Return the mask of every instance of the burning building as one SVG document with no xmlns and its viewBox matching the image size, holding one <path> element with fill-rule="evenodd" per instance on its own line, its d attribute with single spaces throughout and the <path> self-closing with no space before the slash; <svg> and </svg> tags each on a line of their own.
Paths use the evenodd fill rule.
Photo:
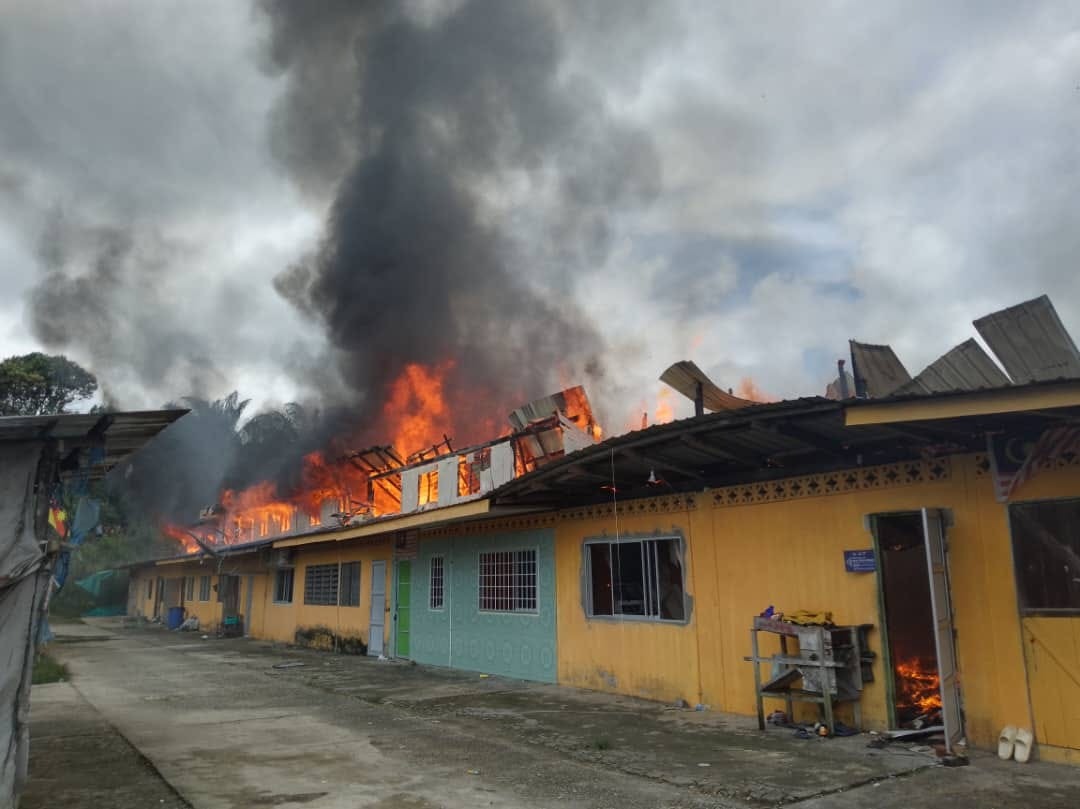
<svg viewBox="0 0 1080 809">
<path fill-rule="evenodd" d="M 1074 761 L 1080 746 L 1072 717 L 1080 703 L 1076 682 L 1080 501 L 1080 354 L 1044 298 L 977 320 L 976 326 L 998 360 L 976 344 L 963 344 L 912 377 L 888 347 L 852 342 L 850 374 L 826 396 L 760 404 L 724 391 L 687 363 L 668 375 L 674 386 L 698 404 L 699 415 L 603 439 L 567 394 L 516 411 L 504 436 L 455 450 L 444 440 L 411 457 L 377 447 L 347 459 L 364 481 L 325 507 L 318 522 L 254 538 L 263 523 L 240 516 L 244 541 L 146 565 L 133 577 L 131 612 L 150 615 L 165 605 L 182 605 L 210 626 L 232 616 L 253 636 L 412 659 L 417 662 L 694 704 L 751 715 L 767 700 L 786 700 L 791 692 L 760 690 L 774 679 L 771 665 L 747 663 L 755 618 L 771 605 L 783 613 L 807 612 L 861 632 L 861 650 L 849 677 L 816 676 L 809 666 L 793 675 L 795 688 L 829 704 L 843 722 L 884 731 L 904 728 L 938 733 L 944 747 L 993 746 L 1003 725 L 1033 728 L 1042 758 Z M 803 651 L 766 643 L 756 652 L 772 665 Z M 793 707 L 797 718 L 813 715 L 814 706 Z M 840 656 L 838 647 L 813 652 Z"/>
</svg>

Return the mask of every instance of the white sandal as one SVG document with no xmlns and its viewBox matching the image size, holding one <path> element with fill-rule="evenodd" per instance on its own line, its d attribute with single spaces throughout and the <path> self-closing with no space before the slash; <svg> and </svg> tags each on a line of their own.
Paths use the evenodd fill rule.
<svg viewBox="0 0 1080 809">
<path fill-rule="evenodd" d="M 1013 757 L 1018 729 L 1014 726 L 1009 725 L 1004 728 L 999 735 L 998 752 L 999 759 L 1007 760 Z"/>
<path fill-rule="evenodd" d="M 1026 729 L 1021 729 L 1016 732 L 1014 747 L 1014 758 L 1017 762 L 1024 763 L 1028 762 L 1032 753 L 1033 736 L 1032 732 Z"/>
</svg>

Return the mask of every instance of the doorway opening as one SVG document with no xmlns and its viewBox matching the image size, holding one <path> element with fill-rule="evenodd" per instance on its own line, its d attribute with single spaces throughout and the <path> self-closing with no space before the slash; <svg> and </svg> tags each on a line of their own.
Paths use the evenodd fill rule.
<svg viewBox="0 0 1080 809">
<path fill-rule="evenodd" d="M 941 706 L 940 677 L 934 632 L 934 618 L 921 514 L 913 513 L 880 515 L 876 518 L 881 587 L 892 686 L 891 727 L 910 728 L 941 724 Z"/>
</svg>

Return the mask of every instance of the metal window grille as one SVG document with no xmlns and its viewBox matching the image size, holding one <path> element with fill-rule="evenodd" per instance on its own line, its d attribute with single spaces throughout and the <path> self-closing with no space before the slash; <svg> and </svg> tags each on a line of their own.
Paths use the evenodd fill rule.
<svg viewBox="0 0 1080 809">
<path fill-rule="evenodd" d="M 437 556 L 430 559 L 430 609 L 437 610 L 443 608 L 444 602 L 444 562 L 443 557 Z"/>
<path fill-rule="evenodd" d="M 340 598 L 339 605 L 344 606 L 360 606 L 360 561 L 341 563 L 340 580 Z"/>
<path fill-rule="evenodd" d="M 338 601 L 339 577 L 339 566 L 336 564 L 308 565 L 305 571 L 305 582 L 304 603 L 308 605 L 336 605 Z"/>
<path fill-rule="evenodd" d="M 677 538 L 662 538 L 639 541 L 603 542 L 588 542 L 589 591 L 590 616 L 630 616 L 659 620 L 685 620 L 685 603 L 681 546 Z"/>
<path fill-rule="evenodd" d="M 294 568 L 283 568 L 277 570 L 275 576 L 275 580 L 274 603 L 291 603 L 293 599 L 294 575 Z"/>
<path fill-rule="evenodd" d="M 190 576 L 185 578 L 185 588 L 184 597 L 185 601 L 192 601 L 194 598 L 194 588 L 195 576 Z"/>
<path fill-rule="evenodd" d="M 484 611 L 512 612 L 537 610 L 537 554 L 535 549 L 512 551 L 499 551 L 480 554 L 479 581 L 479 609 Z"/>
<path fill-rule="evenodd" d="M 204 575 L 200 577 L 199 592 L 199 601 L 204 602 L 210 601 L 211 587 L 211 577 L 208 575 Z"/>
</svg>

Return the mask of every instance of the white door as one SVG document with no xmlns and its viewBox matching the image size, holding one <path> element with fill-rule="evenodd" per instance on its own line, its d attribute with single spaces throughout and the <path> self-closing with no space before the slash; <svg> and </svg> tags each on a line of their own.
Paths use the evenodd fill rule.
<svg viewBox="0 0 1080 809">
<path fill-rule="evenodd" d="M 945 526 L 942 511 L 937 509 L 922 509 L 922 516 L 931 591 L 938 669 L 942 702 L 942 716 L 945 733 L 946 750 L 951 752 L 954 745 L 963 738 L 963 732 L 959 690 L 956 671 L 952 615 L 950 602 L 945 537 Z"/>
<path fill-rule="evenodd" d="M 371 594 L 368 654 L 374 656 L 381 656 L 384 651 L 383 643 L 385 619 L 386 589 L 386 561 L 374 561 L 371 565 Z"/>
</svg>

